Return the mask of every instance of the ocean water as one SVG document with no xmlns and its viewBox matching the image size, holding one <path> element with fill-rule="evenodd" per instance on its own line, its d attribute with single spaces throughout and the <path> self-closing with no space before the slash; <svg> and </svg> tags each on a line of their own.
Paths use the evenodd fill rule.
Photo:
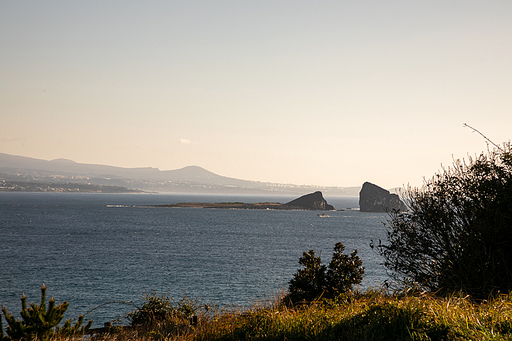
<svg viewBox="0 0 512 341">
<path fill-rule="evenodd" d="M 132 207 L 136 205 L 166 204 L 182 202 L 219 202 L 232 201 L 255 202 L 269 201 L 285 203 L 297 196 L 137 194 L 41 193 L 12 193 L 0 192 L 0 303 L 17 316 L 21 308 L 19 297 L 24 293 L 28 296 L 28 302 L 40 302 L 40 285 L 46 284 L 48 298 L 54 297 L 57 303 L 67 300 L 70 304 L 65 318 L 74 318 L 87 312 L 86 319 L 93 319 L 95 326 L 120 318 L 133 309 L 130 305 L 116 303 L 101 305 L 113 301 L 127 301 L 142 305 L 144 294 L 165 293 L 178 300 L 186 295 L 209 304 L 244 307 L 270 299 L 278 292 L 286 288 L 293 274 L 299 267 L 298 260 L 302 253 L 311 249 L 321 255 L 324 263 L 329 263 L 335 243 L 340 241 L 345 245 L 347 254 L 357 249 L 365 267 L 363 287 L 376 287 L 387 279 L 380 257 L 369 247 L 371 240 L 385 239 L 386 214 L 359 212 L 357 197 L 324 197 L 340 211 L 328 212 L 329 217 L 318 217 L 319 212 L 309 211 L 248 210 L 181 208 Z"/>
</svg>

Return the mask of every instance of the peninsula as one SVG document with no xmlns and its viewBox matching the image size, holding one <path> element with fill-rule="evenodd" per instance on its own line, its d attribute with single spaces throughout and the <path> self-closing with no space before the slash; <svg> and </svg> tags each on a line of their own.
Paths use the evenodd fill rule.
<svg viewBox="0 0 512 341">
<path fill-rule="evenodd" d="M 147 205 L 150 207 L 167 207 L 190 208 L 210 208 L 233 209 L 261 209 L 284 210 L 311 210 L 332 211 L 336 209 L 333 206 L 327 203 L 320 191 L 318 191 L 300 197 L 287 203 L 282 204 L 269 202 L 255 203 L 232 202 L 210 203 L 183 203 L 159 205 Z"/>
</svg>

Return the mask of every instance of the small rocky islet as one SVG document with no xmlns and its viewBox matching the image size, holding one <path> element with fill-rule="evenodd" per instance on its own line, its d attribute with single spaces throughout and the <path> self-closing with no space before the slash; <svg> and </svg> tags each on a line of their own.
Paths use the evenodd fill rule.
<svg viewBox="0 0 512 341">
<path fill-rule="evenodd" d="M 397 194 L 388 192 L 389 191 L 369 182 L 365 182 L 362 187 L 359 196 L 359 204 L 361 212 L 389 212 L 394 210 L 403 212 L 407 211 L 407 207 Z"/>
<path fill-rule="evenodd" d="M 148 205 L 151 207 L 198 208 L 210 208 L 233 209 L 261 209 L 284 210 L 304 210 L 327 211 L 334 211 L 335 209 L 332 205 L 328 204 L 320 191 L 316 191 L 316 192 L 304 195 L 287 203 L 275 203 L 269 202 L 255 203 L 233 202 L 209 203 L 182 203 L 158 205 Z"/>
</svg>

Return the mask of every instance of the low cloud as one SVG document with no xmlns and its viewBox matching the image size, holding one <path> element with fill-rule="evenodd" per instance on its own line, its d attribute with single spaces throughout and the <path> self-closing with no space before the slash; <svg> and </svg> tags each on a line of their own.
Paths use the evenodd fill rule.
<svg viewBox="0 0 512 341">
<path fill-rule="evenodd" d="M 181 138 L 180 140 L 180 144 L 183 145 L 190 145 L 194 143 L 192 141 L 187 139 Z"/>
</svg>

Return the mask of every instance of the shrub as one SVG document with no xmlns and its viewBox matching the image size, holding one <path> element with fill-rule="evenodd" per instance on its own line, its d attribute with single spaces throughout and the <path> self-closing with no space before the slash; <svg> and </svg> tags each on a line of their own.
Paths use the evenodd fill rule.
<svg viewBox="0 0 512 341">
<path fill-rule="evenodd" d="M 46 292 L 47 288 L 43 285 L 41 288 L 41 301 L 40 305 L 31 303 L 29 308 L 26 303 L 27 298 L 24 294 L 21 298 L 22 309 L 20 313 L 22 319 L 15 319 L 13 313 L 8 313 L 6 307 L 1 308 L 8 325 L 6 329 L 7 336 L 3 335 L 0 317 L 0 340 L 32 340 L 36 339 L 42 341 L 47 340 L 54 336 L 69 336 L 79 334 L 83 335 L 91 326 L 92 320 L 85 326 L 82 326 L 84 317 L 80 315 L 78 320 L 72 327 L 70 319 L 66 321 L 62 328 L 57 326 L 61 321 L 69 305 L 66 301 L 55 306 L 55 301 L 52 297 L 48 303 L 48 308 L 46 304 Z"/>
<path fill-rule="evenodd" d="M 333 255 L 326 274 L 326 289 L 329 299 L 352 290 L 353 285 L 356 285 L 361 283 L 364 272 L 364 267 L 362 267 L 362 261 L 357 255 L 357 250 L 354 250 L 350 256 L 343 253 L 345 247 L 341 242 L 335 244 Z"/>
<path fill-rule="evenodd" d="M 158 323 L 179 319 L 184 320 L 195 314 L 200 308 L 198 303 L 185 297 L 176 304 L 170 297 L 165 294 L 158 296 L 155 292 L 151 295 L 145 295 L 145 301 L 141 307 L 136 310 L 129 313 L 127 317 L 131 325 L 152 325 Z"/>
<path fill-rule="evenodd" d="M 426 182 L 422 188 L 407 189 L 403 194 L 408 210 L 407 212 L 391 211 L 388 220 L 387 245 L 378 244 L 378 251 L 384 258 L 384 265 L 391 270 L 395 278 L 407 284 L 411 284 L 427 291 L 445 293 L 461 291 L 476 298 L 486 298 L 495 291 L 507 292 L 512 289 L 512 151 L 509 143 L 467 161 L 454 161 L 452 168 L 445 169 Z"/>
<path fill-rule="evenodd" d="M 303 268 L 298 270 L 293 276 L 289 283 L 289 292 L 284 299 L 292 302 L 307 301 L 311 301 L 320 297 L 329 298 L 333 298 L 340 294 L 351 291 L 353 286 L 361 283 L 364 272 L 364 268 L 356 250 L 349 256 L 343 253 L 345 246 L 340 242 L 336 243 L 331 261 L 327 267 L 321 264 L 321 258 L 316 256 L 314 251 L 304 252 L 302 257 L 298 259 Z"/>
</svg>

